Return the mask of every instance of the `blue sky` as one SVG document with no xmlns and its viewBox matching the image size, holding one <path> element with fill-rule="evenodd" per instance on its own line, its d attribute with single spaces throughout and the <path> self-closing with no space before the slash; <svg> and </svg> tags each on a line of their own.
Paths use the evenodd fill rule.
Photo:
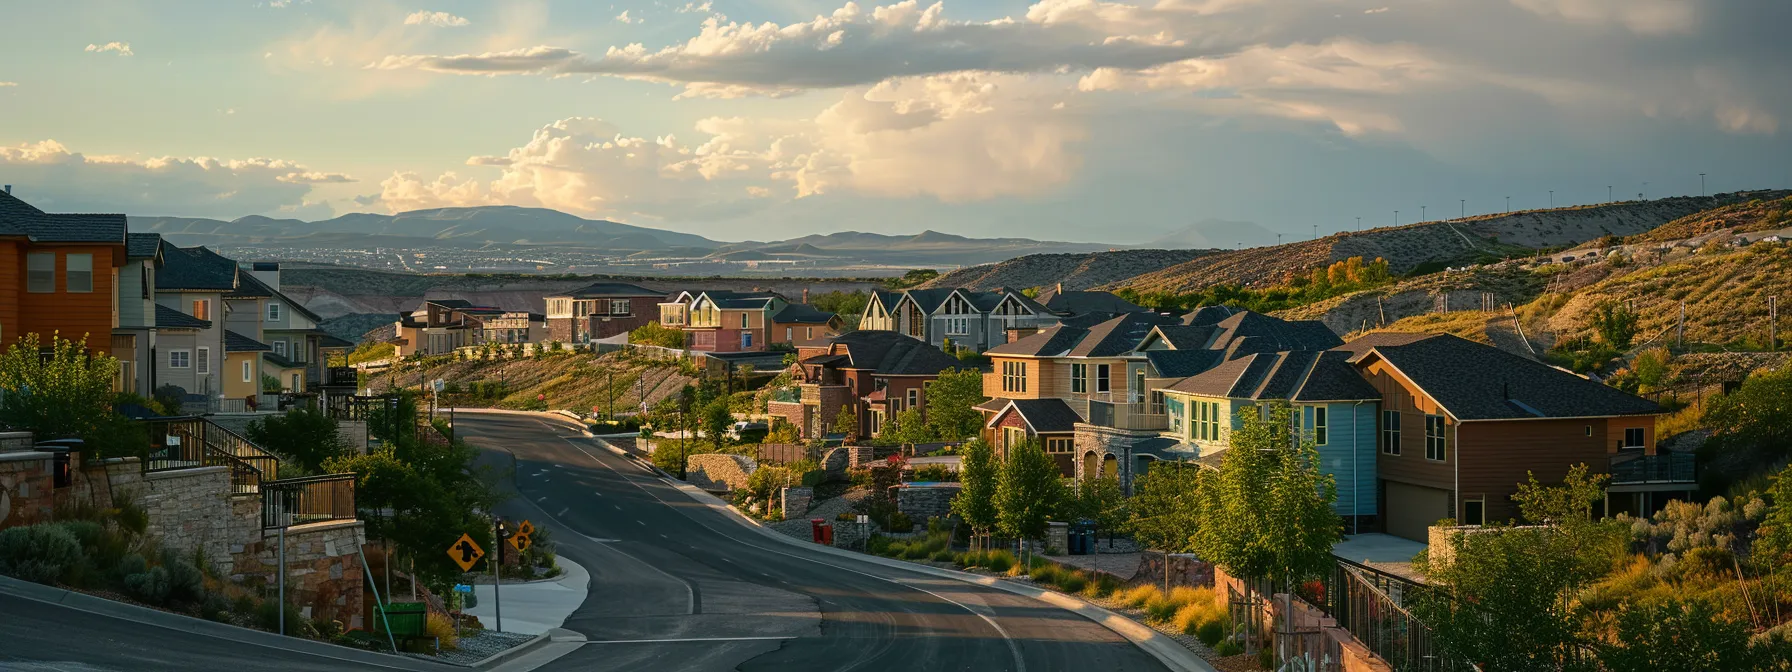
<svg viewBox="0 0 1792 672">
<path fill-rule="evenodd" d="M 1627 197 L 1697 193 L 1702 171 L 1711 191 L 1792 186 L 1792 40 L 1792 3 L 1733 0 L 1219 0 L 847 3 L 806 0 L 679 2 L 262 1 L 112 2 L 0 0 L 0 13 L 16 28 L 0 46 L 0 180 L 45 209 L 232 218 L 252 214 L 318 219 L 348 212 L 491 204 L 529 205 L 730 239 L 765 239 L 847 229 L 1139 243 L 1203 219 L 1250 221 L 1297 236 L 1370 225 L 1457 214 L 1464 198 L 1468 213 L 1546 205 L 1553 188 L 1557 205 Z"/>
</svg>

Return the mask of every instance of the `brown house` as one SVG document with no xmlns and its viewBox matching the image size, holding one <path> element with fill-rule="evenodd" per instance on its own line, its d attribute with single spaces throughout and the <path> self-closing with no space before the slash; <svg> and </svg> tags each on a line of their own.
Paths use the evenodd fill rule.
<svg viewBox="0 0 1792 672">
<path fill-rule="evenodd" d="M 614 282 L 599 282 L 570 292 L 545 296 L 548 340 L 566 343 L 583 343 L 612 337 L 635 329 L 659 319 L 659 303 L 665 300 L 666 293 L 626 283 Z"/>
<path fill-rule="evenodd" d="M 10 195 L 10 188 L 0 195 L 0 348 L 9 345 L 26 333 L 38 333 L 46 345 L 55 331 L 67 340 L 85 340 L 89 349 L 109 353 L 116 346 L 126 354 L 135 349 L 134 341 L 115 342 L 113 330 L 119 326 L 117 281 L 119 268 L 127 264 L 125 216 L 110 214 L 48 214 Z"/>
<path fill-rule="evenodd" d="M 1341 347 L 1353 353 L 1350 361 L 1381 395 L 1377 432 L 1377 472 L 1381 485 L 1379 509 L 1384 512 L 1387 533 L 1422 541 L 1429 525 L 1450 517 L 1467 526 L 1516 518 L 1519 512 L 1511 497 L 1531 473 L 1543 483 L 1559 482 L 1573 465 L 1585 463 L 1594 474 L 1632 470 L 1631 462 L 1673 459 L 1656 453 L 1655 421 L 1661 410 L 1655 403 L 1559 369 L 1488 346 L 1449 335 L 1374 334 Z M 1693 483 L 1613 483 L 1612 492 L 1656 492 L 1692 489 Z M 1646 497 L 1635 497 L 1645 509 L 1656 505 Z"/>
<path fill-rule="evenodd" d="M 788 389 L 775 391 L 767 412 L 784 418 L 797 427 L 803 438 L 812 438 L 839 431 L 836 424 L 843 408 L 855 416 L 859 436 L 877 436 L 887 427 L 890 419 L 910 408 L 926 409 L 926 383 L 936 379 L 940 372 L 962 365 L 960 361 L 918 339 L 887 331 L 857 331 L 835 337 L 822 344 L 797 347 L 797 361 L 792 368 L 797 384 Z"/>
</svg>

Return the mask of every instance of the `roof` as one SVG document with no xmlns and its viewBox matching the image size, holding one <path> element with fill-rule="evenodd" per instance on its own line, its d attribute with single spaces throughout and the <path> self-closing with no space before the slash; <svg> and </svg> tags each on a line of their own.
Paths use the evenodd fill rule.
<svg viewBox="0 0 1792 672">
<path fill-rule="evenodd" d="M 264 352 L 273 350 L 270 346 L 233 331 L 226 330 L 224 334 L 225 352 Z"/>
<path fill-rule="evenodd" d="M 991 426 L 1009 411 L 1018 413 L 1035 433 L 1066 433 L 1074 431 L 1074 424 L 1085 421 L 1064 400 L 1054 398 L 1042 399 L 1015 399 L 1005 400 L 1004 409 L 991 418 L 989 422 Z"/>
<path fill-rule="evenodd" d="M 1156 372 L 1158 378 L 1182 378 L 1198 374 L 1212 367 L 1220 362 L 1222 353 L 1218 351 L 1201 349 L 1189 350 L 1155 350 L 1144 353 L 1147 360 Z"/>
<path fill-rule="evenodd" d="M 1087 329 L 1058 325 L 1013 341 L 988 349 L 985 355 L 1050 356 L 1058 356 L 1066 353 L 1089 333 Z"/>
<path fill-rule="evenodd" d="M 127 257 L 132 258 L 152 258 L 161 254 L 161 235 L 156 233 L 128 233 L 126 237 Z"/>
<path fill-rule="evenodd" d="M 1382 398 L 1377 389 L 1366 381 L 1348 361 L 1348 354 L 1336 352 L 1291 351 L 1276 353 L 1256 353 L 1228 361 L 1170 386 L 1169 390 L 1202 396 L 1260 400 L 1277 399 L 1304 402 L 1376 400 Z"/>
<path fill-rule="evenodd" d="M 1209 305 L 1200 307 L 1182 316 L 1182 324 L 1190 326 L 1202 326 L 1215 324 L 1242 311 L 1225 305 Z"/>
<path fill-rule="evenodd" d="M 126 216 L 122 214 L 64 214 L 46 213 L 8 193 L 0 192 L 0 235 L 25 236 L 37 242 L 81 242 L 102 243 L 126 245 Z"/>
<path fill-rule="evenodd" d="M 471 302 L 463 299 L 425 299 L 420 306 L 424 304 L 433 304 L 443 308 L 454 309 L 472 308 L 475 306 Z"/>
<path fill-rule="evenodd" d="M 1092 327 L 1070 352 L 1073 356 L 1096 357 L 1118 356 L 1133 351 L 1153 328 L 1174 319 L 1152 313 L 1127 313 Z"/>
<path fill-rule="evenodd" d="M 211 325 L 210 321 L 194 317 L 178 310 L 158 303 L 155 307 L 156 328 L 179 329 L 208 329 Z"/>
<path fill-rule="evenodd" d="M 1311 350 L 1329 349 L 1342 344 L 1342 340 L 1320 321 L 1289 321 L 1249 311 L 1239 311 L 1213 325 L 1217 330 L 1214 346 L 1222 348 L 1231 348 L 1242 339 L 1253 339 L 1258 345 L 1248 346 L 1256 351 Z M 1266 350 L 1257 350 L 1253 348 L 1269 348 Z"/>
<path fill-rule="evenodd" d="M 1443 334 L 1402 344 L 1376 346 L 1356 360 L 1365 362 L 1377 357 L 1386 361 L 1459 421 L 1592 417 L 1657 414 L 1663 409 L 1651 401 L 1520 356 L 1451 335 Z"/>
<path fill-rule="evenodd" d="M 1048 310 L 1063 314 L 1081 314 L 1091 312 L 1121 313 L 1136 312 L 1148 312 L 1146 309 L 1109 292 L 1099 291 L 1056 291 L 1052 289 L 1041 293 L 1039 299 Z"/>
<path fill-rule="evenodd" d="M 237 287 L 225 295 L 230 298 L 272 298 L 277 292 L 250 273 L 242 273 L 239 266 L 237 270 Z M 290 299 L 286 300 L 290 303 Z"/>
<path fill-rule="evenodd" d="M 156 275 L 157 290 L 205 290 L 227 292 L 235 289 L 238 276 L 236 263 L 204 247 L 180 248 L 164 241 L 163 252 L 165 262 Z"/>
<path fill-rule="evenodd" d="M 549 297 L 567 297 L 580 299 L 595 298 L 664 298 L 667 293 L 649 289 L 633 284 L 617 282 L 598 282 L 581 288 L 558 294 L 550 294 Z"/>
<path fill-rule="evenodd" d="M 357 347 L 355 343 L 345 339 L 326 333 L 325 333 L 320 342 L 319 348 L 324 349 L 352 348 Z"/>
<path fill-rule="evenodd" d="M 834 313 L 822 311 L 806 304 L 788 304 L 781 310 L 772 316 L 771 321 L 779 323 L 814 324 L 825 324 L 830 322 L 836 317 Z"/>
<path fill-rule="evenodd" d="M 277 367 L 285 369 L 296 368 L 302 368 L 303 364 L 291 360 L 284 356 L 271 352 L 262 352 L 261 356 L 267 361 Z"/>
<path fill-rule="evenodd" d="M 925 342 L 897 332 L 870 330 L 850 332 L 830 339 L 831 344 L 845 350 L 849 359 L 841 368 L 868 370 L 877 375 L 935 375 L 947 369 L 965 367 L 962 362 Z"/>
<path fill-rule="evenodd" d="M 1361 335 L 1357 338 L 1333 348 L 1333 350 L 1351 353 L 1353 361 L 1376 347 L 1383 346 L 1403 345 L 1433 337 L 1438 334 L 1401 332 L 1379 332 Z"/>
<path fill-rule="evenodd" d="M 1211 325 L 1190 326 L 1184 325 L 1159 326 L 1157 331 L 1162 340 L 1176 350 L 1189 350 L 1205 348 L 1218 328 Z"/>
<path fill-rule="evenodd" d="M 936 309 L 956 290 L 951 288 L 938 288 L 934 289 L 912 289 L 904 292 L 904 297 L 916 303 L 923 313 L 930 314 Z"/>
</svg>

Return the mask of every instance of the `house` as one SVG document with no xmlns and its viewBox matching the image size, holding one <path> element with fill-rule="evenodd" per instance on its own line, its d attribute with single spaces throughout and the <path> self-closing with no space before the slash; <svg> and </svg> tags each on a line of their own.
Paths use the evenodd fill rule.
<svg viewBox="0 0 1792 672">
<path fill-rule="evenodd" d="M 395 355 L 401 358 L 416 355 L 443 355 L 453 353 L 456 348 L 483 343 L 487 321 L 510 312 L 499 308 L 474 305 L 462 299 L 427 299 L 409 313 L 400 315 L 396 326 Z"/>
<path fill-rule="evenodd" d="M 1254 353 L 1232 359 L 1160 389 L 1168 418 L 1166 435 L 1178 440 L 1175 448 L 1154 453 L 1136 452 L 1119 456 L 1136 460 L 1193 459 L 1216 468 L 1230 446 L 1232 433 L 1242 425 L 1240 413 L 1262 408 L 1266 402 L 1289 403 L 1299 421 L 1301 436 L 1312 441 L 1319 454 L 1321 471 L 1334 477 L 1339 495 L 1333 507 L 1352 531 L 1377 530 L 1376 424 L 1381 394 L 1349 364 L 1350 352 L 1301 350 L 1271 353 Z"/>
<path fill-rule="evenodd" d="M 1037 301 L 1053 312 L 1062 315 L 1079 315 L 1093 313 L 1102 313 L 1112 315 L 1127 313 L 1151 312 L 1146 309 L 1109 292 L 1101 291 L 1065 291 L 1061 283 L 1040 292 L 1037 297 Z"/>
<path fill-rule="evenodd" d="M 156 275 L 164 260 L 160 235 L 153 233 L 127 233 L 126 265 L 119 270 L 117 288 L 118 324 L 112 335 L 112 353 L 120 362 L 120 389 L 146 397 L 154 394 L 154 366 L 157 337 Z"/>
<path fill-rule="evenodd" d="M 1079 326 L 1088 326 L 1125 313 L 1150 312 L 1107 292 L 1051 290 L 1036 300 L 1019 291 L 1007 288 L 986 291 L 946 288 L 909 290 L 899 293 L 874 290 L 860 319 L 859 329 L 894 331 L 918 338 L 940 347 L 950 345 L 969 348 L 981 352 L 1075 318 L 1083 318 Z"/>
<path fill-rule="evenodd" d="M 820 342 L 839 330 L 839 323 L 835 315 L 804 304 L 792 304 L 779 294 L 766 291 L 740 292 L 728 290 L 686 290 L 659 305 L 660 323 L 666 327 L 680 329 L 686 333 L 686 347 L 695 351 L 719 353 L 762 352 L 773 346 Z"/>
<path fill-rule="evenodd" d="M 45 343 L 57 332 L 62 338 L 85 342 L 88 349 L 109 354 L 121 347 L 136 357 L 135 332 L 115 333 L 119 325 L 118 296 L 119 269 L 129 262 L 124 214 L 48 214 L 13 196 L 9 186 L 0 195 L 0 269 L 0 347 L 9 346 L 27 333 L 37 333 Z"/>
<path fill-rule="evenodd" d="M 1411 539 L 1425 540 L 1427 526 L 1447 517 L 1469 526 L 1518 516 L 1512 494 L 1532 475 L 1542 483 L 1560 482 L 1572 466 L 1585 463 L 1591 472 L 1619 475 L 1654 461 L 1672 467 L 1677 457 L 1656 452 L 1655 423 L 1662 409 L 1653 402 L 1548 365 L 1451 335 L 1372 334 L 1338 349 L 1380 394 L 1376 467 L 1381 490 L 1377 509 L 1384 512 L 1386 532 Z M 1683 476 L 1655 482 L 1647 478 L 1614 478 L 1609 493 L 1640 493 L 1628 499 L 1647 508 L 1657 504 L 1652 495 L 1695 489 L 1690 463 Z"/>
<path fill-rule="evenodd" d="M 484 319 L 480 341 L 506 344 L 541 343 L 548 341 L 547 335 L 549 330 L 546 315 L 524 311 L 508 311 Z"/>
<path fill-rule="evenodd" d="M 792 346 L 818 345 L 841 332 L 842 321 L 836 314 L 820 310 L 806 304 L 787 304 L 770 317 L 771 328 L 768 338 L 773 345 L 782 344 Z"/>
<path fill-rule="evenodd" d="M 323 318 L 282 292 L 280 264 L 273 262 L 253 262 L 242 280 L 242 284 L 254 284 L 268 296 L 257 308 L 259 335 L 255 338 L 271 347 L 263 355 L 267 375 L 274 377 L 282 390 L 297 392 L 309 390 L 323 381 L 328 349 L 346 346 L 320 328 Z"/>
<path fill-rule="evenodd" d="M 204 247 L 181 248 L 162 241 L 163 266 L 154 278 L 157 313 L 156 361 L 154 369 L 155 388 L 171 385 L 180 389 L 183 394 L 214 398 L 224 394 L 223 379 L 218 372 L 225 354 L 226 295 L 239 294 L 237 263 Z M 245 290 L 244 297 L 253 300 L 254 290 Z"/>
<path fill-rule="evenodd" d="M 599 282 L 568 292 L 546 296 L 546 339 L 566 343 L 584 343 L 608 338 L 628 332 L 659 319 L 659 305 L 666 300 L 666 293 L 631 284 L 618 282 Z"/>
<path fill-rule="evenodd" d="M 262 377 L 266 375 L 280 376 L 263 361 L 263 355 L 271 351 L 271 346 L 227 328 L 224 332 L 224 358 L 221 397 L 228 399 L 246 399 L 259 397 L 263 390 Z"/>
<path fill-rule="evenodd" d="M 867 305 L 860 318 L 857 328 L 858 330 L 903 331 L 898 327 L 899 322 L 896 318 L 896 309 L 903 297 L 903 293 L 879 289 L 872 289 L 869 294 Z"/>
<path fill-rule="evenodd" d="M 860 436 L 878 436 L 894 417 L 911 407 L 926 412 L 926 384 L 943 371 L 964 366 L 959 360 L 920 340 L 890 331 L 858 331 L 838 335 L 818 344 L 797 346 L 797 362 L 791 366 L 795 385 L 783 390 L 775 390 L 767 411 L 795 425 L 804 439 L 821 437 L 835 430 L 842 410 L 854 417 Z"/>
</svg>

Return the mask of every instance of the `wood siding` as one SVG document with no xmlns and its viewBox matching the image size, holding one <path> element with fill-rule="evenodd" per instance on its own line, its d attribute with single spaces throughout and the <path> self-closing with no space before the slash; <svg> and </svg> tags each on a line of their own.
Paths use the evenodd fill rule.
<svg viewBox="0 0 1792 672">
<path fill-rule="evenodd" d="M 85 340 L 90 349 L 103 352 L 111 350 L 110 336 L 118 321 L 117 270 L 114 248 L 102 245 L 20 245 L 14 244 L 11 278 L 0 275 L 0 294 L 12 294 L 17 302 L 16 314 L 9 320 L 0 312 L 0 344 L 10 344 L 22 334 L 36 332 L 46 342 L 54 331 L 69 340 Z M 26 291 L 24 272 L 27 253 L 52 253 L 56 255 L 54 293 L 33 293 Z M 67 284 L 67 258 L 69 254 L 92 254 L 92 292 L 69 292 Z M 13 291 L 5 291 L 9 283 Z"/>
<path fill-rule="evenodd" d="M 1487 521 L 1501 521 L 1517 517 L 1519 512 L 1510 497 L 1533 473 L 1540 483 L 1560 483 L 1572 466 L 1585 463 L 1591 473 L 1609 473 L 1608 455 L 1622 436 L 1622 427 L 1647 425 L 1648 433 L 1653 434 L 1653 416 L 1620 419 L 1582 418 L 1469 422 L 1459 430 L 1461 494 L 1464 501 L 1485 498 Z"/>
<path fill-rule="evenodd" d="M 1374 361 L 1361 370 L 1369 381 L 1382 395 L 1380 410 L 1398 412 L 1400 416 L 1400 455 L 1377 453 L 1377 471 L 1380 478 L 1442 489 L 1453 489 L 1455 485 L 1455 469 L 1452 463 L 1458 450 L 1454 420 L 1445 415 L 1448 438 L 1445 461 L 1426 460 L 1425 419 L 1426 415 L 1444 415 L 1444 411 L 1437 403 L 1391 367 L 1380 361 Z M 1377 452 L 1379 448 L 1382 414 L 1377 414 Z"/>
</svg>

